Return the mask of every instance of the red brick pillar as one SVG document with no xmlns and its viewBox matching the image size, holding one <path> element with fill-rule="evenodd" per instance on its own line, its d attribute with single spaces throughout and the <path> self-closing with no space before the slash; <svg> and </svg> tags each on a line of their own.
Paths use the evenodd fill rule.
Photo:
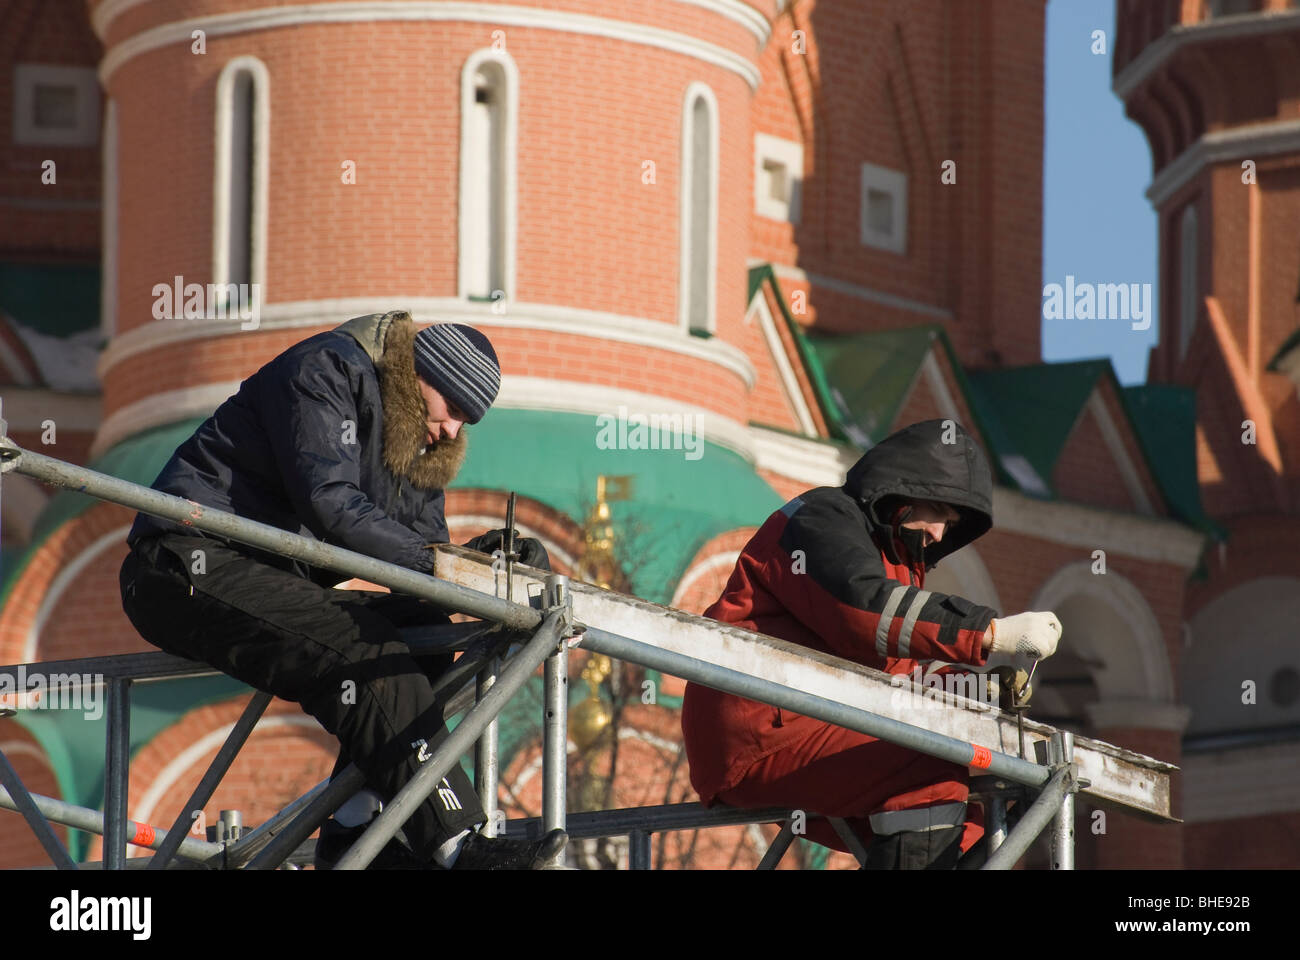
<svg viewBox="0 0 1300 960">
<path fill-rule="evenodd" d="M 1183 732 L 1190 717 L 1189 708 L 1175 704 L 1132 699 L 1100 701 L 1086 707 L 1093 730 L 1089 736 L 1176 765 L 1180 764 Z M 1153 823 L 1112 810 L 1105 810 L 1105 832 L 1087 838 L 1096 852 L 1097 869 L 1182 869 L 1184 865 L 1183 831 L 1181 825 Z M 1174 816 L 1181 816 L 1181 782 L 1179 773 L 1174 773 L 1171 782 L 1171 809 Z M 1078 822 L 1077 832 L 1093 834 L 1094 824 L 1091 819 Z"/>
</svg>

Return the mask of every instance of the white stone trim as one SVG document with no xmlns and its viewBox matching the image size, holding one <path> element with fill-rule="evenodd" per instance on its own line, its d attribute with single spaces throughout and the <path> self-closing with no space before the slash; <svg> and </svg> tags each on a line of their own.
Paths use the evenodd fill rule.
<svg viewBox="0 0 1300 960">
<path fill-rule="evenodd" d="M 694 178 L 701 173 L 694 168 L 692 149 L 694 145 L 692 117 L 697 100 L 703 100 L 709 114 L 709 168 L 706 174 L 709 179 L 709 202 L 707 230 L 706 307 L 706 331 L 716 335 L 717 327 L 716 295 L 717 291 L 718 253 L 719 170 L 721 137 L 720 113 L 716 96 L 706 84 L 697 81 L 689 84 L 684 95 L 681 122 L 679 197 L 679 266 L 678 321 L 683 333 L 689 335 L 690 326 L 689 281 L 692 261 L 695 255 L 691 239 L 692 201 Z"/>
<path fill-rule="evenodd" d="M 503 228 L 501 259 L 505 299 L 507 303 L 517 295 L 516 261 L 517 235 L 517 171 L 519 72 L 514 59 L 504 50 L 486 48 L 475 51 L 467 58 L 461 73 L 459 170 L 457 178 L 458 188 L 458 233 L 457 290 L 459 299 L 468 300 L 467 278 L 470 258 L 474 253 L 466 242 L 468 187 L 465 172 L 471 165 L 471 144 L 467 128 L 475 100 L 475 78 L 482 65 L 490 63 L 499 67 L 504 78 L 502 127 L 503 139 Z"/>
<path fill-rule="evenodd" d="M 130 528 L 129 523 L 102 535 L 74 556 L 64 560 L 63 564 L 47 588 L 25 637 L 20 663 L 32 663 L 38 660 L 40 636 L 48 621 L 60 604 L 60 598 L 64 591 L 75 582 L 85 568 L 105 550 L 115 545 L 125 547 L 125 540 Z"/>
<path fill-rule="evenodd" d="M 936 403 L 944 417 L 960 423 L 961 417 L 953 396 L 949 389 L 935 355 L 936 343 L 933 339 L 921 365 L 921 370 L 927 385 L 935 396 Z"/>
<path fill-rule="evenodd" d="M 763 133 L 754 133 L 754 170 L 755 212 L 760 216 L 782 222 L 800 223 L 804 149 L 802 143 L 784 139 Z M 789 186 L 789 196 L 785 201 L 763 194 L 764 175 L 763 170 L 764 162 L 769 159 L 779 162 L 785 168 Z"/>
<path fill-rule="evenodd" d="M 1147 46 L 1115 76 L 1112 89 L 1120 99 L 1126 101 L 1135 89 L 1155 73 L 1183 47 L 1201 43 L 1260 35 L 1289 33 L 1300 27 L 1300 10 L 1254 12 L 1244 15 L 1217 18 L 1196 23 L 1175 25 Z"/>
<path fill-rule="evenodd" d="M 269 74 L 265 65 L 255 57 L 245 55 L 233 58 L 223 66 L 217 81 L 215 115 L 213 203 L 213 238 L 212 283 L 225 285 L 229 280 L 230 143 L 233 117 L 232 90 L 238 73 L 250 73 L 253 88 L 254 112 L 251 149 L 252 163 L 250 190 L 252 209 L 250 221 L 250 283 L 258 293 L 254 305 L 255 311 L 266 298 L 266 263 L 268 214 L 270 117 Z"/>
<path fill-rule="evenodd" d="M 712 555 L 699 563 L 689 568 L 678 584 L 669 605 L 673 607 L 678 607 L 682 597 L 701 577 L 721 567 L 730 568 L 734 567 L 740 555 L 740 551 L 732 550 Z"/>
<path fill-rule="evenodd" d="M 162 799 L 176 782 L 208 753 L 217 751 L 236 725 L 232 722 L 208 732 L 176 754 L 158 773 L 133 808 L 131 819 L 138 823 L 149 823 Z M 260 717 L 249 736 L 249 740 L 258 733 L 279 727 L 294 727 L 312 729 L 326 733 L 323 727 L 311 716 L 289 714 Z M 146 849 L 128 845 L 129 855 L 144 855 Z M 177 719 L 178 724 L 189 713 Z M 159 735 L 172 728 L 167 726 Z"/>
<path fill-rule="evenodd" d="M 504 376 L 495 407 L 597 416 L 604 415 L 617 416 L 619 406 L 627 407 L 629 415 L 636 413 L 691 416 L 699 429 L 701 438 L 730 449 L 752 464 L 755 460 L 754 445 L 748 428 L 740 422 L 707 409 L 678 399 L 619 388 L 543 377 Z M 684 451 L 668 450 L 650 451 L 646 455 L 679 456 Z M 595 446 L 597 431 L 593 425 L 592 442 Z"/>
<path fill-rule="evenodd" d="M 117 323 L 118 251 L 119 236 L 118 221 L 119 214 L 118 191 L 118 113 L 116 101 L 110 97 L 106 101 L 101 161 L 102 166 L 101 269 L 101 331 L 105 341 L 110 341 L 116 333 Z"/>
<path fill-rule="evenodd" d="M 576 569 L 576 559 L 553 540 L 544 536 L 535 529 L 519 521 L 517 517 L 514 526 L 518 530 L 521 537 L 537 539 L 542 542 L 550 557 L 556 559 L 570 569 Z M 451 513 L 444 512 L 444 519 L 450 529 L 453 521 L 464 524 L 484 526 L 488 531 L 502 529 L 505 525 L 503 516 L 490 516 L 485 514 Z"/>
<path fill-rule="evenodd" d="M 749 430 L 755 454 L 755 467 L 813 486 L 841 486 L 848 471 L 860 455 L 851 449 L 822 440 L 801 438 L 751 424 Z"/>
<path fill-rule="evenodd" d="M 945 321 L 954 320 L 954 314 L 950 309 L 939 307 L 820 274 L 812 273 L 791 265 L 772 263 L 772 267 L 777 277 L 808 284 L 882 305 L 935 317 Z M 769 262 L 751 258 L 748 262 L 749 267 L 765 265 Z"/>
<path fill-rule="evenodd" d="M 3 479 L 3 497 L 1 501 L 5 508 L 5 515 L 13 526 L 17 528 L 18 537 L 23 545 L 29 544 L 38 517 L 50 499 L 37 481 L 16 472 L 10 472 Z"/>
<path fill-rule="evenodd" d="M 103 421 L 90 449 L 90 458 L 93 459 L 123 440 L 149 428 L 198 416 L 208 416 L 227 398 L 237 392 L 241 381 L 235 380 L 152 394 L 117 410 Z"/>
<path fill-rule="evenodd" d="M 47 419 L 55 420 L 56 430 L 94 432 L 99 426 L 102 414 L 101 396 L 94 394 L 72 394 L 41 387 L 37 388 L 5 387 L 3 413 L 10 430 L 42 430 L 41 423 Z"/>
<path fill-rule="evenodd" d="M 1182 780 L 1182 819 L 1189 824 L 1222 821 L 1280 813 L 1293 813 L 1300 805 L 1300 767 L 1294 742 L 1238 747 L 1215 751 L 1184 753 L 1181 760 Z"/>
<path fill-rule="evenodd" d="M 1300 119 L 1257 123 L 1206 133 L 1168 164 L 1154 177 L 1145 194 L 1156 209 L 1162 208 L 1166 202 L 1189 182 L 1199 176 L 1206 166 L 1246 159 L 1258 160 L 1267 157 L 1300 152 Z"/>
<path fill-rule="evenodd" d="M 776 326 L 776 322 L 767 304 L 761 287 L 751 302 L 750 315 L 758 316 L 759 326 L 770 353 L 788 404 L 801 431 L 808 436 L 817 436 L 816 425 Z"/>
<path fill-rule="evenodd" d="M 909 207 L 908 177 L 906 173 L 869 163 L 861 163 L 860 168 L 859 222 L 859 241 L 862 245 L 906 256 L 907 251 Z M 894 219 L 891 232 L 887 233 L 874 230 L 868 222 L 868 198 L 870 190 L 888 194 L 894 201 Z"/>
<path fill-rule="evenodd" d="M 1040 611 L 1055 610 L 1068 599 L 1081 598 L 1111 609 L 1130 629 L 1143 670 L 1142 678 L 1124 677 L 1130 687 L 1135 686 L 1157 702 L 1171 703 L 1174 697 L 1174 681 L 1162 630 L 1145 597 L 1127 578 L 1109 568 L 1105 574 L 1093 574 L 1091 559 L 1065 565 L 1059 569 L 1039 587 L 1028 609 Z M 1113 678 L 1108 664 L 1100 668 L 1089 668 L 1101 699 L 1132 699 L 1124 688 L 1115 689 Z M 1095 655 L 1103 655 L 1105 651 L 1090 651 Z"/>
<path fill-rule="evenodd" d="M 1038 500 L 1002 486 L 994 486 L 994 516 L 996 529 L 1088 551 L 1100 549 L 1154 562 L 1169 564 L 1191 571 L 1198 564 L 1205 536 L 1177 521 L 1159 517 L 1149 517 L 1086 505 L 1057 501 Z"/>
<path fill-rule="evenodd" d="M 675 0 L 681 3 L 703 8 L 733 21 L 744 27 L 754 36 L 760 50 L 767 45 L 771 32 L 770 24 L 764 16 L 743 0 Z M 103 0 L 91 17 L 93 29 L 102 41 L 106 41 L 108 30 L 112 21 L 123 12 L 147 0 Z"/>
<path fill-rule="evenodd" d="M 11 137 L 15 146 L 45 146 L 88 147 L 96 144 L 100 134 L 100 94 L 93 67 L 31 63 L 12 64 L 13 99 Z M 72 86 L 76 92 L 76 121 L 72 128 L 42 128 L 37 126 L 34 114 L 33 93 L 37 85 Z"/>
<path fill-rule="evenodd" d="M 483 327 L 531 329 L 598 338 L 669 351 L 709 362 L 740 378 L 750 390 L 756 381 L 756 372 L 749 358 L 738 348 L 718 338 L 700 338 L 684 333 L 677 325 L 640 317 L 549 304 L 512 302 L 506 312 L 497 314 L 488 303 L 467 302 L 453 297 L 359 297 L 263 304 L 258 331 L 296 328 L 333 327 L 359 315 L 407 309 L 417 323 L 458 322 Z M 242 333 L 239 320 L 178 319 L 154 321 L 135 327 L 113 339 L 102 353 L 96 369 L 102 380 L 113 367 L 135 355 L 164 345 Z"/>
<path fill-rule="evenodd" d="M 276 6 L 264 9 L 192 18 L 163 24 L 127 38 L 106 51 L 99 68 L 100 82 L 107 89 L 114 71 L 135 57 L 158 48 L 189 43 L 192 30 L 203 29 L 208 38 L 308 24 L 395 21 L 455 22 L 480 23 L 543 29 L 605 38 L 665 50 L 717 66 L 745 80 L 751 92 L 758 90 L 762 73 L 752 61 L 721 46 L 672 30 L 578 13 L 503 4 L 467 2 L 463 0 L 342 0 L 335 2 Z"/>
<path fill-rule="evenodd" d="M 1120 431 L 1109 411 L 1098 387 L 1094 387 L 1089 396 L 1086 406 L 1093 416 L 1108 450 L 1139 513 L 1149 516 L 1155 515 L 1155 509 L 1142 484 L 1139 470 L 1124 445 Z"/>
<path fill-rule="evenodd" d="M 1180 704 L 1133 698 L 1116 698 L 1086 704 L 1084 708 L 1093 728 L 1100 731 L 1117 728 L 1132 728 L 1175 732 L 1181 735 L 1186 729 L 1192 713 L 1191 708 Z"/>
</svg>

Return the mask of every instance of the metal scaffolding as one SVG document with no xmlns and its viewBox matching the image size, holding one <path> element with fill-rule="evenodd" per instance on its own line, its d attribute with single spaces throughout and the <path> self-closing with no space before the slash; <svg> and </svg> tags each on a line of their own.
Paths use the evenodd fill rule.
<svg viewBox="0 0 1300 960">
<path fill-rule="evenodd" d="M 10 471 L 427 600 L 447 611 L 477 617 L 480 622 L 401 629 L 402 639 L 417 653 L 465 651 L 436 685 L 451 695 L 443 714 L 469 712 L 338 863 L 335 869 L 364 869 L 460 758 L 474 749 L 476 774 L 491 832 L 496 825 L 496 721 L 502 709 L 539 667 L 544 669 L 542 817 L 505 823 L 506 836 L 535 836 L 560 826 L 574 838 L 628 836 L 630 869 L 650 868 L 652 833 L 736 824 L 784 822 L 759 867 L 773 869 L 794 839 L 796 821 L 816 813 L 783 809 L 743 810 L 690 804 L 566 814 L 567 654 L 575 646 L 852 729 L 988 774 L 973 781 L 971 795 L 986 806 L 986 869 L 1011 868 L 1050 822 L 1053 868 L 1074 868 L 1074 795 L 1161 822 L 1176 822 L 1170 813 L 1170 764 L 1027 720 L 1021 726 L 1035 755 L 1013 753 L 1017 723 L 993 705 L 942 693 L 925 709 L 898 703 L 898 678 L 806 648 L 508 562 L 504 571 L 506 598 L 500 598 L 501 567 L 462 547 L 439 545 L 436 578 L 20 448 L 10 440 L 0 419 L 0 475 Z M 0 806 L 21 812 L 59 870 L 98 865 L 74 864 L 49 825 L 53 821 L 104 835 L 104 869 L 202 867 L 226 869 L 269 869 L 310 861 L 310 835 L 364 783 L 354 764 L 306 793 L 247 834 L 235 827 L 212 843 L 185 834 L 191 812 L 207 803 L 271 699 L 261 691 L 254 696 L 172 826 L 166 831 L 127 820 L 130 695 L 132 682 L 218 673 L 209 667 L 159 652 L 0 667 L 0 676 L 60 672 L 94 678 L 108 693 L 104 813 L 28 792 L 0 752 Z M 830 820 L 861 861 L 863 851 L 845 822 Z M 126 858 L 127 844 L 152 848 L 152 858 Z M 1008 832 L 1007 803 L 1015 799 L 1019 822 Z"/>
</svg>

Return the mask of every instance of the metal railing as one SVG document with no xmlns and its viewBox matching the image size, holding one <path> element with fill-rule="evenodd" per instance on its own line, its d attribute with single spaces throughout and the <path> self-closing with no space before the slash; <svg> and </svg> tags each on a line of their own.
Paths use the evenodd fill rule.
<svg viewBox="0 0 1300 960">
<path fill-rule="evenodd" d="M 467 715 L 336 865 L 340 869 L 364 868 L 439 783 L 440 778 L 479 740 L 476 761 L 496 764 L 493 720 L 539 666 L 544 665 L 543 813 L 538 821 L 507 823 L 507 833 L 565 828 L 584 836 L 629 836 L 631 867 L 649 867 L 650 836 L 655 832 L 727 824 L 793 821 L 793 811 L 655 808 L 565 815 L 567 650 L 577 646 L 740 696 L 765 702 L 889 741 L 963 766 L 980 765 L 994 782 L 984 799 L 990 822 L 988 868 L 1011 866 L 1051 820 L 1054 867 L 1073 868 L 1073 798 L 1080 785 L 1069 733 L 1053 732 L 1050 753 L 1040 764 L 823 697 L 576 622 L 565 576 L 548 576 L 544 595 L 519 604 L 20 448 L 6 436 L 0 420 L 0 474 L 10 471 L 151 514 L 195 529 L 434 602 L 444 610 L 478 617 L 483 623 L 407 629 L 401 635 L 417 651 L 466 649 L 451 674 L 467 684 L 447 709 L 476 700 Z M 251 833 L 214 845 L 185 835 L 189 812 L 207 802 L 271 698 L 263 692 L 253 698 L 170 830 L 162 831 L 126 819 L 130 692 L 132 681 L 217 672 L 164 653 L 41 664 L 40 669 L 98 666 L 108 692 L 104 813 L 29 794 L 7 763 L 0 763 L 0 805 L 22 812 L 56 865 L 65 870 L 74 866 L 48 825 L 53 820 L 104 834 L 104 869 L 124 869 L 128 842 L 156 849 L 148 869 L 165 869 L 174 857 L 226 868 L 270 869 L 282 865 L 347 798 L 363 786 L 363 776 L 354 764 L 294 802 Z M 1042 791 L 1013 831 L 1005 833 L 1005 801 L 1017 792 L 1016 784 Z M 771 868 L 792 842 L 793 830 L 787 822 L 759 866 Z M 862 860 L 861 844 L 841 820 L 831 820 L 851 850 Z M 498 674 L 493 665 L 511 640 L 523 641 Z M 1 667 L 0 673 L 16 673 L 21 667 Z M 143 671 L 137 658 L 151 658 Z"/>
</svg>

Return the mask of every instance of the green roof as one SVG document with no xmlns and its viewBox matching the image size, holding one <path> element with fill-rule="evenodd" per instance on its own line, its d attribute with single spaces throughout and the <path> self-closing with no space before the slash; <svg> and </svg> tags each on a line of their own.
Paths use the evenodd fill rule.
<svg viewBox="0 0 1300 960">
<path fill-rule="evenodd" d="M 1284 356 L 1300 345 L 1300 328 L 1288 336 L 1270 360 L 1266 368 L 1269 371 L 1277 372 L 1279 370 L 1278 363 Z"/>
<path fill-rule="evenodd" d="M 98 326 L 100 313 L 100 269 L 98 265 L 58 265 L 0 262 L 0 308 L 24 326 L 52 336 L 64 337 Z"/>
</svg>

